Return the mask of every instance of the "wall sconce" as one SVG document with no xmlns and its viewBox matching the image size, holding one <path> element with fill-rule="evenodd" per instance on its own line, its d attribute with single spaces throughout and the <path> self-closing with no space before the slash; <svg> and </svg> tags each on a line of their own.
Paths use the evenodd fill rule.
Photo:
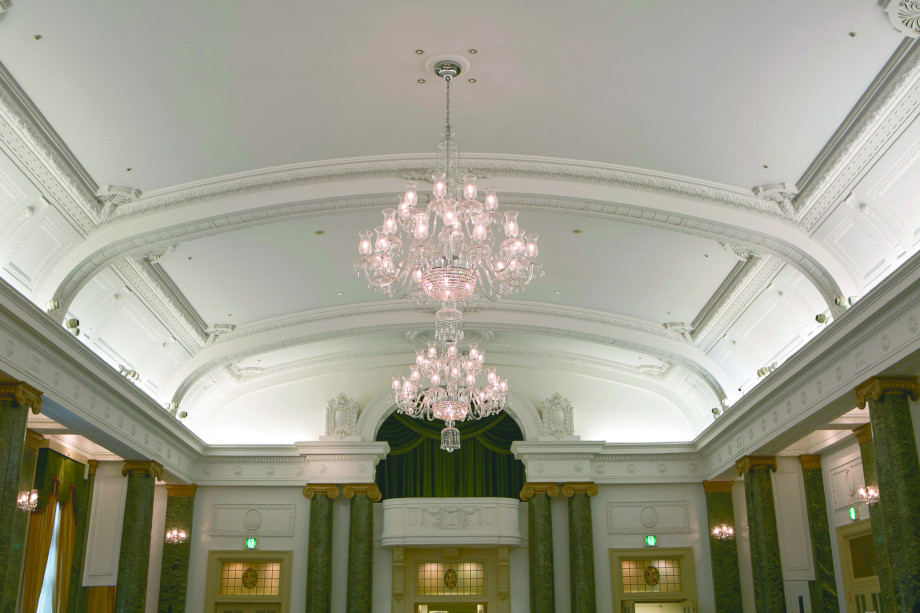
<svg viewBox="0 0 920 613">
<path fill-rule="evenodd" d="M 166 532 L 165 537 L 165 541 L 171 544 L 176 545 L 184 543 L 188 540 L 188 534 L 186 531 L 176 528 L 172 528 Z"/>
<path fill-rule="evenodd" d="M 712 538 L 722 540 L 734 539 L 734 531 L 733 527 L 723 523 L 712 528 Z"/>
<path fill-rule="evenodd" d="M 38 493 L 36 489 L 24 490 L 19 492 L 17 496 L 17 507 L 19 511 L 26 512 L 34 511 L 37 506 L 38 498 Z"/>
<path fill-rule="evenodd" d="M 858 496 L 861 502 L 866 504 L 869 506 L 875 506 L 879 501 L 879 493 L 877 487 L 873 486 L 862 486 L 857 489 Z"/>
</svg>

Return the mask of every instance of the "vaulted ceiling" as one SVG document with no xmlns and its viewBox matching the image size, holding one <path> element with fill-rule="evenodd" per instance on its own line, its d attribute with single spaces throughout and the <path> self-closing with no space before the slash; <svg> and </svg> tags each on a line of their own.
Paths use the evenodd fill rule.
<svg viewBox="0 0 920 613">
<path fill-rule="evenodd" d="M 467 328 L 512 387 L 517 411 L 532 411 L 556 391 L 573 401 L 576 433 L 587 439 L 646 442 L 689 441 L 713 422 L 712 409 L 731 405 L 758 382 L 757 370 L 779 364 L 823 329 L 814 316 L 839 314 L 836 298 L 859 298 L 919 248 L 920 151 L 920 54 L 885 10 L 872 0 L 641 2 L 515 4 L 473 1 L 457 5 L 405 2 L 369 3 L 82 3 L 55 1 L 0 4 L 0 255 L 0 275 L 40 306 L 57 299 L 51 317 L 80 319 L 80 339 L 112 366 L 139 372 L 138 385 L 165 406 L 176 401 L 187 427 L 211 444 L 284 443 L 323 436 L 326 402 L 342 391 L 364 406 L 386 401 L 391 375 L 404 373 L 433 326 L 432 310 L 376 294 L 352 273 L 359 230 L 373 228 L 406 179 L 426 176 L 444 119 L 444 85 L 427 67 L 439 55 L 452 53 L 470 66 L 453 84 L 451 114 L 465 167 L 499 189 L 500 207 L 520 210 L 522 227 L 539 235 L 545 275 L 522 292 L 467 312 Z"/>
</svg>

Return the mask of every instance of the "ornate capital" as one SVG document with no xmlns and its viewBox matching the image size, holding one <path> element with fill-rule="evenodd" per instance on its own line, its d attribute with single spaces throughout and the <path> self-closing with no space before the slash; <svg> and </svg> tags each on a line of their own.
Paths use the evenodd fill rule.
<svg viewBox="0 0 920 613">
<path fill-rule="evenodd" d="M 775 456 L 744 456 L 736 462 L 736 468 L 739 476 L 744 476 L 745 473 L 755 469 L 768 469 L 774 472 L 777 470 L 777 462 Z"/>
<path fill-rule="evenodd" d="M 21 407 L 31 407 L 33 414 L 39 414 L 41 409 L 42 399 L 41 401 L 42 392 L 27 383 L 21 382 L 5 383 L 0 384 L 0 400 L 12 400 Z"/>
<path fill-rule="evenodd" d="M 799 455 L 798 457 L 800 461 L 803 470 L 810 469 L 821 469 L 821 460 L 820 455 L 805 455 Z"/>
<path fill-rule="evenodd" d="M 302 490 L 304 498 L 311 499 L 316 495 L 323 495 L 327 497 L 331 500 L 337 498 L 339 494 L 339 487 L 335 484 L 308 484 Z"/>
<path fill-rule="evenodd" d="M 122 475 L 126 476 L 130 473 L 140 473 L 147 474 L 158 479 L 162 479 L 162 465 L 154 461 L 146 460 L 127 460 L 123 462 L 122 471 Z"/>
<path fill-rule="evenodd" d="M 91 475 L 95 475 L 97 471 L 99 465 L 99 461 L 91 459 L 92 460 L 88 460 L 88 473 Z"/>
<path fill-rule="evenodd" d="M 357 484 L 346 484 L 343 488 L 343 493 L 345 498 L 352 498 L 356 495 L 364 494 L 368 496 L 372 502 L 380 502 L 382 495 L 376 483 L 359 483 Z"/>
<path fill-rule="evenodd" d="M 558 496 L 559 492 L 558 486 L 554 483 L 526 482 L 521 490 L 520 497 L 522 501 L 527 501 L 535 495 L 540 494 L 546 494 L 551 498 Z"/>
<path fill-rule="evenodd" d="M 920 395 L 920 385 L 916 376 L 893 376 L 889 377 L 874 377 L 855 387 L 856 405 L 860 409 L 866 406 L 867 401 L 878 400 L 885 394 L 905 394 L 915 401 Z"/>
<path fill-rule="evenodd" d="M 44 436 L 38 432 L 27 428 L 26 435 L 25 444 L 26 448 L 33 449 L 38 449 L 41 443 L 44 439 Z"/>
<path fill-rule="evenodd" d="M 175 497 L 190 498 L 195 496 L 197 488 L 197 485 L 193 484 L 178 484 L 174 485 L 168 484 L 166 486 L 168 497 Z"/>
<path fill-rule="evenodd" d="M 731 493 L 733 487 L 734 481 L 704 481 L 702 482 L 705 493 Z"/>
<path fill-rule="evenodd" d="M 853 432 L 857 439 L 859 445 L 863 445 L 872 441 L 872 436 L 871 423 L 866 423 L 854 429 Z"/>
<path fill-rule="evenodd" d="M 590 497 L 595 497 L 598 493 L 598 488 L 596 484 L 592 482 L 573 482 L 563 484 L 562 491 L 563 496 L 569 498 L 578 493 L 582 493 L 586 494 Z"/>
</svg>

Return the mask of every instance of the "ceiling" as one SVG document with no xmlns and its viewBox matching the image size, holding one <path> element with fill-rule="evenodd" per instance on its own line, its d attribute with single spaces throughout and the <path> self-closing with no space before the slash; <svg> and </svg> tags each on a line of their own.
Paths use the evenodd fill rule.
<svg viewBox="0 0 920 613">
<path fill-rule="evenodd" d="M 209 444 L 285 444 L 324 436 L 325 404 L 342 391 L 363 407 L 384 397 L 392 375 L 404 373 L 433 324 L 432 310 L 378 295 L 352 273 L 359 231 L 377 226 L 381 208 L 394 205 L 405 179 L 427 174 L 444 121 L 444 84 L 425 67 L 435 55 L 455 54 L 471 65 L 452 87 L 451 116 L 465 166 L 498 188 L 501 208 L 521 210 L 521 226 L 539 235 L 545 275 L 521 293 L 467 312 L 467 326 L 513 389 L 516 411 L 534 411 L 556 391 L 573 402 L 576 434 L 585 439 L 630 442 L 689 441 L 713 423 L 712 409 L 729 406 L 758 383 L 757 369 L 780 363 L 823 329 L 814 316 L 839 314 L 836 296 L 859 298 L 919 248 L 920 230 L 917 106 L 912 97 L 920 54 L 872 0 L 629 2 L 559 4 L 541 0 L 523 6 L 474 1 L 462 4 L 277 2 L 258 10 L 242 2 L 79 3 L 58 1 L 0 4 L 0 275 L 39 305 L 58 299 L 51 317 L 80 319 L 80 340 L 114 367 L 139 372 L 138 385 L 166 407 L 176 401 L 186 426 Z"/>
</svg>

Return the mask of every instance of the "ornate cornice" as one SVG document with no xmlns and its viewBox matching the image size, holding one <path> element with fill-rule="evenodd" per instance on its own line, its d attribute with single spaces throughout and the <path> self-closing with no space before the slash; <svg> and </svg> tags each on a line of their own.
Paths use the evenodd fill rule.
<svg viewBox="0 0 920 613">
<path fill-rule="evenodd" d="M 736 468 L 738 475 L 743 477 L 744 474 L 755 469 L 768 469 L 775 473 L 777 469 L 777 461 L 775 456 L 744 456 L 736 462 Z"/>
<path fill-rule="evenodd" d="M 42 406 L 42 392 L 30 385 L 24 382 L 18 382 L 14 383 L 4 383 L 0 384 L 0 400 L 14 401 L 19 407 L 26 408 L 31 408 L 33 414 L 39 414 Z"/>
<path fill-rule="evenodd" d="M 725 493 L 731 493 L 733 488 L 734 482 L 732 481 L 708 481 L 704 480 L 702 483 L 704 489 L 704 493 L 710 494 Z"/>
<path fill-rule="evenodd" d="M 879 400 L 884 394 L 900 394 L 909 396 L 911 400 L 916 400 L 920 395 L 920 383 L 916 376 L 891 376 L 887 377 L 874 377 L 864 382 L 854 389 L 857 408 L 865 408 L 867 401 Z"/>
<path fill-rule="evenodd" d="M 122 477 L 126 476 L 130 473 L 147 474 L 158 479 L 162 479 L 162 465 L 157 462 L 149 460 L 125 460 L 122 465 Z"/>
<path fill-rule="evenodd" d="M 343 486 L 343 494 L 345 498 L 352 498 L 356 495 L 366 495 L 373 502 L 380 502 L 382 495 L 376 483 L 350 483 Z"/>
<path fill-rule="evenodd" d="M 559 496 L 559 489 L 557 484 L 553 483 L 526 482 L 523 487 L 520 493 L 520 497 L 522 501 L 527 501 L 534 496 L 540 494 L 545 494 L 551 498 Z"/>
<path fill-rule="evenodd" d="M 821 469 L 821 455 L 806 454 L 804 455 L 799 455 L 798 458 L 800 462 L 801 466 L 803 470 L 816 469 Z"/>
<path fill-rule="evenodd" d="M 564 497 L 570 498 L 579 493 L 587 494 L 589 497 L 593 497 L 597 495 L 599 490 L 596 484 L 592 482 L 572 482 L 563 484 L 561 491 Z M 521 496 L 523 497 L 524 494 L 523 489 Z"/>
<path fill-rule="evenodd" d="M 316 495 L 328 497 L 330 500 L 338 497 L 339 491 L 338 485 L 334 484 L 309 484 L 304 487 L 302 491 L 304 498 L 311 499 Z"/>
<path fill-rule="evenodd" d="M 872 439 L 871 423 L 866 423 L 852 430 L 857 439 L 859 445 L 863 445 L 867 443 L 871 443 Z"/>
<path fill-rule="evenodd" d="M 197 489 L 197 485 L 193 484 L 167 484 L 166 487 L 167 493 L 167 497 L 193 498 L 195 496 Z"/>
</svg>

